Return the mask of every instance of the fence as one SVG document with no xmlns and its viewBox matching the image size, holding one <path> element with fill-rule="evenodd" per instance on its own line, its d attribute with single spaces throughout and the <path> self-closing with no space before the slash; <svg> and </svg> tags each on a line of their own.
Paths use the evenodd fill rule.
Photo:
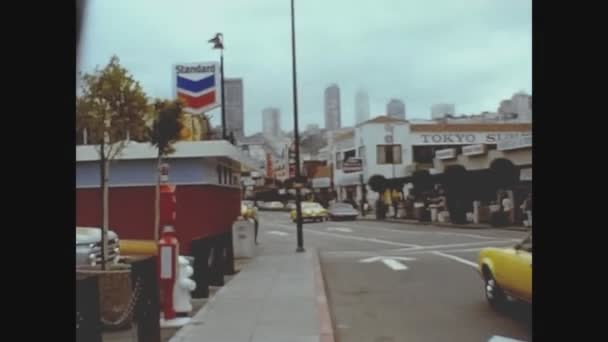
<svg viewBox="0 0 608 342">
<path fill-rule="evenodd" d="M 77 274 L 76 279 L 76 332 L 76 342 L 102 342 L 102 332 L 104 327 L 109 328 L 117 326 L 124 326 L 127 320 L 132 320 L 137 337 L 138 342 L 161 342 L 160 325 L 160 313 L 159 290 L 157 271 L 157 261 L 155 256 L 134 259 L 129 262 L 131 269 L 131 276 L 132 294 L 126 310 L 117 322 L 106 322 L 101 318 L 100 292 L 98 275 L 88 275 Z"/>
</svg>

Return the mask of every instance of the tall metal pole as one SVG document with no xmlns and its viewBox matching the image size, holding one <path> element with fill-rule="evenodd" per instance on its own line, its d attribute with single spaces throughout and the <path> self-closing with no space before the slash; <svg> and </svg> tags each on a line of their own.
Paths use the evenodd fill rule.
<svg viewBox="0 0 608 342">
<path fill-rule="evenodd" d="M 221 111 L 222 131 L 222 137 L 224 140 L 227 138 L 226 131 L 226 127 L 225 106 L 225 97 L 224 76 L 224 67 L 223 52 L 223 48 L 222 46 L 221 53 L 220 65 L 221 81 L 221 99 L 222 107 Z M 222 35 L 222 39 L 223 41 L 223 37 Z"/>
<path fill-rule="evenodd" d="M 295 154 L 296 169 L 295 172 L 296 183 L 300 181 L 300 165 L 299 142 L 298 119 L 297 90 L 296 67 L 295 31 L 294 0 L 291 0 L 291 19 L 292 41 L 292 59 L 293 101 L 294 123 Z M 296 252 L 304 252 L 303 241 L 302 213 L 301 206 L 301 192 L 299 184 L 296 188 L 296 209 L 297 219 L 296 217 L 297 225 L 297 247 Z"/>
</svg>

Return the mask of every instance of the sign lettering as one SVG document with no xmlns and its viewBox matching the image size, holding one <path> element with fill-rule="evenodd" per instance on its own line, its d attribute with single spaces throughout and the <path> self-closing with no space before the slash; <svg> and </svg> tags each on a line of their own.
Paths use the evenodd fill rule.
<svg viewBox="0 0 608 342">
<path fill-rule="evenodd" d="M 496 133 L 441 133 L 431 134 L 427 133 L 423 134 L 412 134 L 414 141 L 413 145 L 446 145 L 457 144 L 461 145 L 484 144 L 488 144 L 492 145 L 497 144 L 501 141 L 523 137 L 531 137 L 531 132 L 518 132 Z"/>
</svg>

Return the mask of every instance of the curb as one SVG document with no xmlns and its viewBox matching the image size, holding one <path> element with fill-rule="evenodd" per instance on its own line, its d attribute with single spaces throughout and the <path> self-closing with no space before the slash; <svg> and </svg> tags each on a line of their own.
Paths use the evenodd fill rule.
<svg viewBox="0 0 608 342">
<path fill-rule="evenodd" d="M 312 254 L 313 258 L 314 275 L 315 281 L 316 303 L 319 321 L 320 333 L 320 342 L 335 342 L 335 337 L 334 335 L 332 318 L 330 312 L 325 289 L 325 284 L 319 258 L 319 251 L 315 248 Z"/>
</svg>

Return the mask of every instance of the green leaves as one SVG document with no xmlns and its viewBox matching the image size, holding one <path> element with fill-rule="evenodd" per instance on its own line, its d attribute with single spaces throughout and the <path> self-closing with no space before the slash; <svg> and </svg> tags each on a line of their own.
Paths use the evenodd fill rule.
<svg viewBox="0 0 608 342">
<path fill-rule="evenodd" d="M 150 134 L 150 142 L 159 149 L 159 153 L 162 157 L 168 155 L 174 152 L 172 145 L 180 139 L 180 133 L 183 128 L 182 119 L 183 114 L 182 113 L 183 106 L 180 100 L 172 101 L 162 101 L 157 99 L 153 105 L 156 114 Z"/>
<path fill-rule="evenodd" d="M 93 73 L 80 74 L 80 90 L 76 100 L 76 126 L 77 130 L 87 129 L 90 144 L 100 144 L 104 133 L 109 133 L 111 144 L 128 138 L 139 141 L 145 141 L 145 125 L 144 116 L 148 109 L 147 98 L 141 86 L 125 68 L 121 66 L 118 56 L 113 56 L 108 64 L 102 69 L 97 68 Z M 104 123 L 106 119 L 110 119 L 110 127 L 105 127 Z"/>
</svg>

